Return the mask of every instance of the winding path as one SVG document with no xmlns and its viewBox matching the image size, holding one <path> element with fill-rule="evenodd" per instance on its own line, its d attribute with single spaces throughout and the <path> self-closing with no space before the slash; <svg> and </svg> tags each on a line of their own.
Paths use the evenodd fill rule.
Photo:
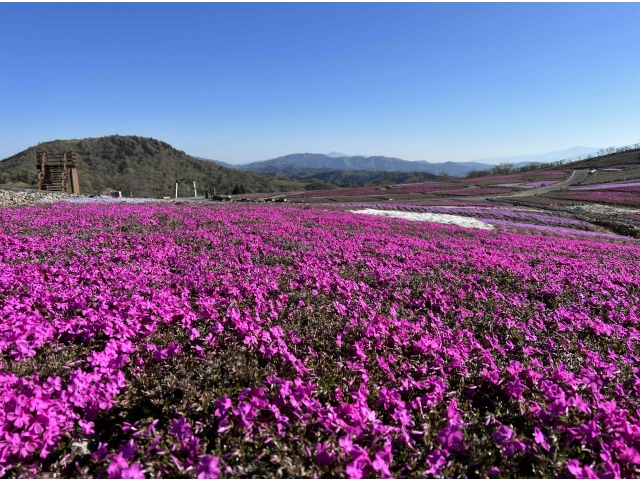
<svg viewBox="0 0 640 480">
<path fill-rule="evenodd" d="M 479 201 L 494 200 L 507 199 L 525 197 L 529 197 L 554 191 L 563 189 L 571 185 L 584 181 L 587 177 L 589 173 L 589 170 L 574 170 L 570 176 L 566 180 L 547 186 L 519 191 L 509 194 L 505 194 L 486 196 L 473 196 L 461 197 L 459 196 L 443 197 L 449 200 L 474 201 Z"/>
<path fill-rule="evenodd" d="M 572 174 L 564 181 L 555 183 L 555 184 L 533 189 L 524 190 L 508 195 L 494 196 L 489 198 L 521 197 L 533 196 L 537 194 L 542 194 L 563 189 L 571 185 L 584 181 L 587 177 L 589 173 L 589 170 L 574 170 Z"/>
</svg>

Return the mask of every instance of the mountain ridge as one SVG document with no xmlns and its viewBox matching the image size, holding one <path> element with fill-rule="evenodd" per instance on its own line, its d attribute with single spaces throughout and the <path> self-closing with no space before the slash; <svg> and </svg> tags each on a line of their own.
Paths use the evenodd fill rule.
<svg viewBox="0 0 640 480">
<path fill-rule="evenodd" d="M 437 175 L 443 172 L 453 176 L 464 176 L 466 172 L 475 169 L 491 168 L 491 165 L 474 164 L 467 166 L 453 162 L 431 163 L 423 161 L 408 161 L 393 157 L 375 156 L 330 157 L 324 154 L 301 153 L 303 154 L 293 154 L 269 160 L 239 165 L 235 168 L 249 172 L 271 174 L 280 172 L 304 169 L 312 170 L 319 169 L 374 171 L 397 172 L 422 172 Z"/>
<path fill-rule="evenodd" d="M 468 171 L 490 169 L 500 163 L 513 163 L 515 167 L 520 167 L 535 163 L 546 163 L 595 152 L 600 150 L 594 147 L 587 147 L 577 146 L 566 149 L 537 154 L 519 155 L 504 157 L 493 157 L 469 161 L 430 162 L 426 160 L 409 161 L 394 157 L 388 157 L 381 155 L 348 155 L 335 151 L 326 154 L 300 153 L 291 154 L 271 159 L 234 165 L 224 164 L 230 168 L 235 168 L 241 170 L 267 173 L 272 174 L 276 172 L 305 169 L 367 170 L 377 171 L 416 172 L 424 172 L 437 175 L 443 172 L 455 176 L 464 176 Z"/>
</svg>

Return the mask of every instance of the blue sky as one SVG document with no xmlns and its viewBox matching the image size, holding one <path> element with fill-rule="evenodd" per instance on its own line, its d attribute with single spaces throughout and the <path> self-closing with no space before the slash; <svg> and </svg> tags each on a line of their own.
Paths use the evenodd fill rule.
<svg viewBox="0 0 640 480">
<path fill-rule="evenodd" d="M 94 4 L 0 4 L 0 159 L 42 141 L 129 133 L 161 139 L 190 154 L 232 162 L 263 160 L 295 152 L 377 154 L 431 162 L 541 153 L 579 145 L 598 147 L 640 142 L 640 4 L 413 4 L 366 3 L 346 4 Z"/>
</svg>

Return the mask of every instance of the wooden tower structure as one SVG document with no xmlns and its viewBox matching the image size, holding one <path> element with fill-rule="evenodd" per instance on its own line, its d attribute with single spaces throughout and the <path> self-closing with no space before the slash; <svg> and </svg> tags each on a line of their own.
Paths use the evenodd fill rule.
<svg viewBox="0 0 640 480">
<path fill-rule="evenodd" d="M 79 180 L 78 180 L 76 156 L 74 152 L 65 152 L 57 154 L 48 154 L 43 151 L 37 151 L 37 167 L 39 171 L 38 178 L 38 189 L 43 190 L 73 193 L 80 193 Z"/>
</svg>

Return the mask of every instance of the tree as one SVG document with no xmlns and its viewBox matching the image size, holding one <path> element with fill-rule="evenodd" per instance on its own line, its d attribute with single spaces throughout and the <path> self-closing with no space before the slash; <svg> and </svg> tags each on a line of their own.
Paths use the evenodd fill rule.
<svg viewBox="0 0 640 480">
<path fill-rule="evenodd" d="M 123 196 L 146 197 L 151 195 L 150 189 L 145 177 L 143 176 L 132 173 L 128 173 L 117 178 L 115 189 L 120 190 L 123 194 Z"/>
<path fill-rule="evenodd" d="M 515 164 L 511 163 L 501 163 L 491 168 L 491 173 L 494 175 L 502 175 L 507 174 L 511 172 Z"/>
<path fill-rule="evenodd" d="M 471 170 L 466 173 L 466 177 L 469 178 L 474 178 L 488 176 L 491 174 L 490 170 Z"/>
<path fill-rule="evenodd" d="M 244 187 L 242 184 L 238 184 L 236 183 L 233 189 L 232 194 L 232 195 L 245 194 L 246 192 Z"/>
</svg>

